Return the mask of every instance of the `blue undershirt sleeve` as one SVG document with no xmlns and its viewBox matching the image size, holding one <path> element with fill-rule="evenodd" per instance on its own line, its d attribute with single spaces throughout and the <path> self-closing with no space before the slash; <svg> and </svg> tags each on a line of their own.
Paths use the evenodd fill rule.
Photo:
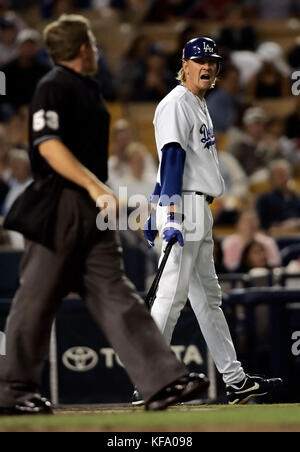
<svg viewBox="0 0 300 452">
<path fill-rule="evenodd" d="M 175 195 L 180 196 L 182 195 L 183 174 L 186 156 L 186 153 L 178 143 L 169 143 L 163 147 L 162 152 L 162 158 L 160 171 L 161 185 L 161 197 L 164 195 L 170 198 Z"/>
</svg>

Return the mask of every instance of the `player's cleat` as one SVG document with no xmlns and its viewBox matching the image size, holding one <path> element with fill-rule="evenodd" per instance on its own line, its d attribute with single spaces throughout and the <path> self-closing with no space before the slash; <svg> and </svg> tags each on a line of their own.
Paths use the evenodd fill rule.
<svg viewBox="0 0 300 452">
<path fill-rule="evenodd" d="M 132 406 L 142 406 L 146 403 L 145 402 L 142 397 L 138 390 L 135 388 L 132 398 Z"/>
<path fill-rule="evenodd" d="M 167 408 L 168 406 L 186 402 L 193 400 L 198 397 L 201 393 L 209 387 L 209 381 L 204 374 L 198 374 L 192 373 L 185 377 L 177 380 L 154 396 L 150 401 L 146 403 L 145 408 L 148 411 L 154 411 L 163 410 Z"/>
<path fill-rule="evenodd" d="M 0 416 L 3 415 L 49 415 L 53 414 L 52 406 L 51 402 L 37 394 L 31 398 L 17 403 L 11 407 L 0 407 Z"/>
<path fill-rule="evenodd" d="M 237 404 L 246 404 L 250 400 L 254 398 L 258 398 L 266 395 L 272 392 L 278 388 L 283 384 L 283 380 L 280 378 L 265 379 L 258 376 L 254 376 L 246 375 L 246 379 L 237 384 L 226 386 L 227 392 L 228 404 L 232 405 Z"/>
</svg>

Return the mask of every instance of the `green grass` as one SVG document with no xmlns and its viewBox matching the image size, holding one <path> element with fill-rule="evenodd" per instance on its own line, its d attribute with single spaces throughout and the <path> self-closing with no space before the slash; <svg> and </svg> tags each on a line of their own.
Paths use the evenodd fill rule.
<svg viewBox="0 0 300 452">
<path fill-rule="evenodd" d="M 105 431 L 170 431 L 209 431 L 213 430 L 254 431 L 258 430 L 269 431 L 300 431 L 300 405 L 251 405 L 234 407 L 216 405 L 212 406 L 188 407 L 176 407 L 166 412 L 147 413 L 139 410 L 127 409 L 113 409 L 113 413 L 100 409 L 93 412 L 79 412 L 75 410 L 64 413 L 57 412 L 55 416 L 0 417 L 0 432 L 11 431 Z"/>
</svg>

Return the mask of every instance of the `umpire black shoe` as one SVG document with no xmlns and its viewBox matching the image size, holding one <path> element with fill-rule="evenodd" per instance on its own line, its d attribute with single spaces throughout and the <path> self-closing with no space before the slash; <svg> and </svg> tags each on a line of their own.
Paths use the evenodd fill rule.
<svg viewBox="0 0 300 452">
<path fill-rule="evenodd" d="M 145 402 L 142 397 L 138 390 L 135 388 L 132 398 L 132 402 L 131 400 L 132 406 L 142 406 L 146 403 Z"/>
<path fill-rule="evenodd" d="M 177 380 L 154 396 L 150 401 L 146 403 L 145 408 L 148 411 L 154 411 L 163 410 L 167 408 L 168 406 L 186 402 L 193 400 L 209 387 L 209 381 L 204 374 L 198 374 L 192 373 L 185 377 Z"/>
<path fill-rule="evenodd" d="M 53 414 L 52 406 L 51 402 L 37 394 L 32 397 L 23 401 L 19 402 L 15 405 L 11 407 L 0 407 L 0 416 L 7 415 L 49 415 Z"/>
<path fill-rule="evenodd" d="M 254 398 L 258 398 L 266 395 L 270 393 L 279 388 L 283 384 L 283 380 L 280 378 L 265 379 L 258 376 L 254 376 L 246 375 L 246 379 L 237 384 L 231 385 L 226 387 L 227 391 L 228 404 L 232 405 L 239 404 L 246 404 L 250 400 Z"/>
</svg>

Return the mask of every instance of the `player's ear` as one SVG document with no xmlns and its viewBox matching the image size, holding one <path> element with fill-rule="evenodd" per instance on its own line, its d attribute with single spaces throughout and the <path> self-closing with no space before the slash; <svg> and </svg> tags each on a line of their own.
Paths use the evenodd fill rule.
<svg viewBox="0 0 300 452">
<path fill-rule="evenodd" d="M 182 65 L 184 71 L 187 76 L 188 73 L 188 60 L 183 60 Z"/>
</svg>

